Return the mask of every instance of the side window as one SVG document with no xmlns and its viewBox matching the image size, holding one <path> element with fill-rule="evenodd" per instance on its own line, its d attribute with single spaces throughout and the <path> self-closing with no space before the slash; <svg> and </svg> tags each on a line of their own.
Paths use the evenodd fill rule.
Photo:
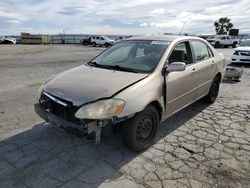
<svg viewBox="0 0 250 188">
<path fill-rule="evenodd" d="M 227 37 L 222 37 L 221 40 L 225 40 L 226 38 Z"/>
<path fill-rule="evenodd" d="M 198 41 L 193 41 L 191 42 L 194 52 L 194 58 L 196 62 L 199 61 L 205 60 L 209 58 L 210 57 L 209 54 L 208 48 L 206 44 L 202 42 Z"/>
<path fill-rule="evenodd" d="M 230 40 L 230 37 L 227 37 L 227 40 Z"/>
<path fill-rule="evenodd" d="M 183 62 L 187 64 L 191 64 L 192 63 L 189 43 L 187 42 L 184 42 L 177 44 L 174 48 L 171 54 L 168 59 L 169 63 L 170 64 L 174 62 Z"/>
<path fill-rule="evenodd" d="M 104 40 L 104 38 L 102 37 L 99 38 L 102 40 Z"/>
<path fill-rule="evenodd" d="M 99 40 L 99 37 L 96 37 L 97 40 Z"/>
</svg>

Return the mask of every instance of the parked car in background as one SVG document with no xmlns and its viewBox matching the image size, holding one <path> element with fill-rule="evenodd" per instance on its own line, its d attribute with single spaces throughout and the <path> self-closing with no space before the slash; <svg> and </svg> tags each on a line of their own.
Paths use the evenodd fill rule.
<svg viewBox="0 0 250 188">
<path fill-rule="evenodd" d="M 121 36 L 117 38 L 114 40 L 117 42 L 119 42 L 126 39 L 130 38 L 132 36 Z"/>
<path fill-rule="evenodd" d="M 207 40 L 208 42 L 216 48 L 221 47 L 226 47 L 233 46 L 231 47 L 235 48 L 239 42 L 239 39 L 234 39 L 229 35 L 217 35 L 213 37 L 209 37 Z"/>
<path fill-rule="evenodd" d="M 90 36 L 86 38 L 81 40 L 81 43 L 84 45 L 91 45 L 91 36 Z"/>
<path fill-rule="evenodd" d="M 137 151 L 141 151 L 150 146 L 155 139 L 158 126 L 166 119 L 182 109 L 203 97 L 208 102 L 213 103 L 218 96 L 220 83 L 223 77 L 226 63 L 223 54 L 219 53 L 206 41 L 197 37 L 176 36 L 172 35 L 166 36 L 148 36 L 131 38 L 120 42 L 109 48 L 94 58 L 86 64 L 80 66 L 64 72 L 53 77 L 46 81 L 40 88 L 38 92 L 38 100 L 35 105 L 35 109 L 38 115 L 46 121 L 51 122 L 59 126 L 76 130 L 85 134 L 95 133 L 96 143 L 100 142 L 101 130 L 108 125 L 114 125 L 120 123 L 124 143 L 133 150 Z"/>
<path fill-rule="evenodd" d="M 16 44 L 16 42 L 17 42 L 15 38 L 9 37 L 4 37 L 0 38 L 0 44 Z"/>
<path fill-rule="evenodd" d="M 250 63 L 250 39 L 246 40 L 241 41 L 239 45 L 235 50 L 231 58 L 231 63 Z"/>
<path fill-rule="evenodd" d="M 91 43 L 94 47 L 98 45 L 99 46 L 103 46 L 107 47 L 112 46 L 115 42 L 115 41 L 106 36 L 92 36 L 91 39 Z"/>
</svg>

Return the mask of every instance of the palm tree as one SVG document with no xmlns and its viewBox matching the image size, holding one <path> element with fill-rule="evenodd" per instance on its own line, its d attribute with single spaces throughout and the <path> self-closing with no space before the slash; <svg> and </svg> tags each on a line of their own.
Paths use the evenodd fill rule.
<svg viewBox="0 0 250 188">
<path fill-rule="evenodd" d="M 221 17 L 223 18 L 220 18 L 218 22 L 214 22 L 215 30 L 218 35 L 221 34 L 227 34 L 228 31 L 232 28 L 233 28 L 233 24 L 231 23 L 231 19 L 230 19 L 226 17 Z"/>
</svg>

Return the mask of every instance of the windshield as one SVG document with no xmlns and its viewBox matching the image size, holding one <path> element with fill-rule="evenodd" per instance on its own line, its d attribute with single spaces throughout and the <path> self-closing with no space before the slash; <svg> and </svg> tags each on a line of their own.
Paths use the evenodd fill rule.
<svg viewBox="0 0 250 188">
<path fill-rule="evenodd" d="M 133 70 L 139 72 L 151 72 L 157 65 L 161 57 L 169 43 L 165 41 L 154 41 L 150 40 L 138 41 L 134 41 L 124 41 L 120 42 L 112 47 L 108 49 L 90 62 L 94 63 L 97 65 L 102 65 L 103 68 L 112 67 L 113 69 L 122 70 L 123 67 L 123 71 L 129 70 Z"/>
<path fill-rule="evenodd" d="M 246 46 L 250 47 L 250 40 L 245 40 L 247 41 L 242 41 L 240 42 L 240 46 Z"/>
</svg>

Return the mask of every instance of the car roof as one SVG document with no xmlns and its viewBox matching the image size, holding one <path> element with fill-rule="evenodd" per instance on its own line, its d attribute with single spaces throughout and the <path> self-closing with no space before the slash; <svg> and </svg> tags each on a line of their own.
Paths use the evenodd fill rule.
<svg viewBox="0 0 250 188">
<path fill-rule="evenodd" d="M 185 36 L 173 35 L 154 35 L 150 36 L 144 36 L 132 37 L 125 40 L 162 40 L 171 42 L 172 41 L 176 39 L 187 39 L 185 40 L 192 39 L 198 39 L 198 37 Z"/>
</svg>

